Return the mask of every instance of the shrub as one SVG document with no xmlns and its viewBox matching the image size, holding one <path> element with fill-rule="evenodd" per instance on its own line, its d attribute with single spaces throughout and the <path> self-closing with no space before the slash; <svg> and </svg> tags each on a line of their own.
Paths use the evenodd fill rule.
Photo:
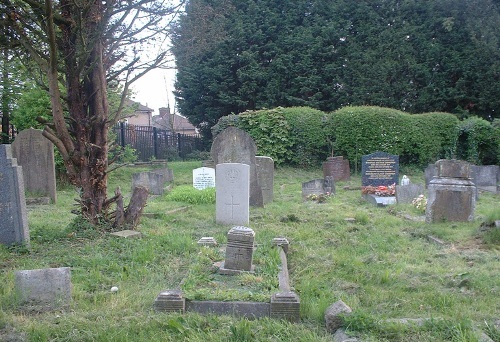
<svg viewBox="0 0 500 342">
<path fill-rule="evenodd" d="M 500 127 L 496 126 L 485 120 L 477 117 L 471 117 L 461 122 L 459 126 L 460 130 L 458 142 L 458 149 L 457 153 L 459 158 L 478 165 L 492 165 L 500 163 Z"/>
<path fill-rule="evenodd" d="M 183 185 L 174 188 L 167 196 L 167 199 L 173 201 L 183 202 L 191 204 L 211 204 L 215 203 L 215 188 L 208 188 L 203 190 L 199 190 L 191 186 L 187 185 Z"/>
</svg>

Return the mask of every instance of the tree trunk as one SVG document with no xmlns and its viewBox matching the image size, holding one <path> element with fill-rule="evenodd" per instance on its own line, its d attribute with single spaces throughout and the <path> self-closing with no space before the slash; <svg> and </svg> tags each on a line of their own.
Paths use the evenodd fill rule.
<svg viewBox="0 0 500 342">
<path fill-rule="evenodd" d="M 125 225 L 135 228 L 138 224 L 144 207 L 145 207 L 148 195 L 148 189 L 142 186 L 134 187 L 133 193 L 131 198 L 127 209 L 125 213 Z"/>
</svg>

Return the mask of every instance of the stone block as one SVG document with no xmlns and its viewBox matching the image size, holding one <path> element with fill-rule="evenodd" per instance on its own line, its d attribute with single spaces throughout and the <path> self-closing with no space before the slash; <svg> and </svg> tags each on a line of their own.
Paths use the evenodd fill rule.
<svg viewBox="0 0 500 342">
<path fill-rule="evenodd" d="M 300 322 L 300 300 L 298 296 L 295 292 L 278 292 L 280 293 L 273 294 L 271 298 L 270 317 L 280 319 L 287 320 L 291 322 Z"/>
<path fill-rule="evenodd" d="M 327 331 L 331 333 L 335 333 L 338 329 L 342 327 L 343 323 L 342 319 L 342 315 L 350 314 L 353 310 L 348 306 L 341 300 L 339 300 L 327 308 L 325 312 L 325 317 L 326 327 Z"/>
<path fill-rule="evenodd" d="M 160 293 L 155 300 L 154 305 L 154 309 L 157 311 L 171 313 L 169 312 L 174 312 L 185 313 L 185 305 L 186 301 L 181 290 L 167 290 Z"/>
</svg>

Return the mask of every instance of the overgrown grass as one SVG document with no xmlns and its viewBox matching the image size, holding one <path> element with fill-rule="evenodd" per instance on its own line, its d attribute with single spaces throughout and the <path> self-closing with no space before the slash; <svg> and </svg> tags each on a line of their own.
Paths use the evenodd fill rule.
<svg viewBox="0 0 500 342">
<path fill-rule="evenodd" d="M 193 169 L 200 166 L 200 162 L 171 162 L 175 180 L 171 193 L 150 198 L 139 227 L 143 237 L 137 240 L 120 239 L 111 236 L 103 230 L 90 229 L 70 213 L 77 193 L 67 187 L 58 190 L 58 204 L 30 206 L 28 210 L 32 249 L 0 246 L 0 333 L 12 330 L 32 341 L 329 341 L 333 338 L 324 329 L 324 309 L 340 298 L 353 309 L 354 314 L 346 319 L 347 332 L 360 336 L 363 341 L 475 341 L 479 335 L 475 328 L 481 329 L 497 342 L 499 334 L 496 324 L 500 310 L 498 299 L 500 282 L 500 245 L 494 229 L 483 229 L 500 216 L 499 197 L 486 193 L 480 194 L 474 222 L 429 224 L 407 218 L 422 215 L 410 205 L 398 205 L 387 208 L 377 208 L 362 200 L 359 191 L 347 190 L 345 186 L 360 186 L 360 176 L 336 184 L 337 193 L 322 203 L 301 200 L 301 183 L 322 176 L 321 170 L 282 168 L 276 170 L 274 201 L 264 208 L 251 208 L 250 226 L 256 233 L 257 249 L 254 256 L 257 273 L 225 278 L 213 272 L 213 263 L 223 258 L 227 232 L 231 227 L 215 224 L 215 204 L 190 187 Z M 277 280 L 272 275 L 278 259 L 270 245 L 273 237 L 284 236 L 290 241 L 289 262 L 291 282 L 301 299 L 301 323 L 294 324 L 268 319 L 250 321 L 225 316 L 169 315 L 153 312 L 153 301 L 161 290 L 182 287 L 190 299 L 265 300 L 277 288 Z M 14 270 L 71 266 L 73 301 L 69 310 L 33 315 L 22 313 L 16 309 L 14 297 Z M 147 169 L 138 166 L 121 168 L 110 175 L 110 194 L 120 185 L 127 203 L 130 194 L 131 174 Z M 392 318 L 429 318 L 424 325 L 405 325 L 389 323 Z M 203 236 L 212 236 L 220 243 L 218 247 L 198 247 L 196 241 Z M 407 169 L 413 183 L 423 181 L 423 173 Z M 429 235 L 444 240 L 444 245 L 433 243 Z M 110 292 L 111 286 L 118 286 L 118 292 Z"/>
</svg>

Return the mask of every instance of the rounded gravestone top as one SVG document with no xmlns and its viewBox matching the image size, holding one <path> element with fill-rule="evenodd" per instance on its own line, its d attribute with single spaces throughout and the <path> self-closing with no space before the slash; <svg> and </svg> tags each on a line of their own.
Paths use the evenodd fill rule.
<svg viewBox="0 0 500 342">
<path fill-rule="evenodd" d="M 255 236 L 255 232 L 250 228 L 242 226 L 236 226 L 232 228 L 231 228 L 228 234 L 236 235 L 242 235 Z"/>
</svg>

